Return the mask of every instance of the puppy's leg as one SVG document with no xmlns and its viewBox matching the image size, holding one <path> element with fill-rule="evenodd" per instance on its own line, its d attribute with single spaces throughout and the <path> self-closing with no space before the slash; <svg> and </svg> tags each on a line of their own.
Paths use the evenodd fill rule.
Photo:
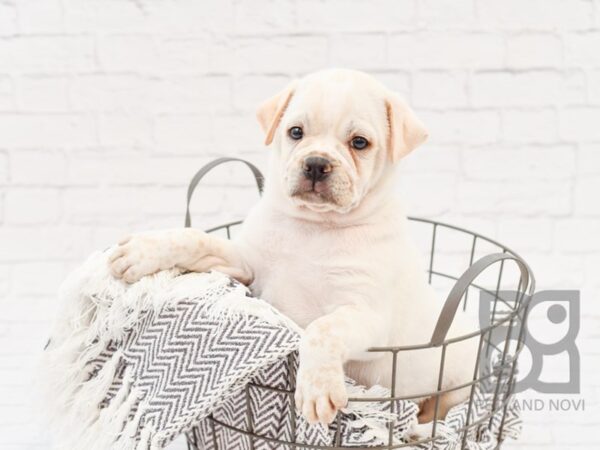
<svg viewBox="0 0 600 450">
<path fill-rule="evenodd" d="M 436 408 L 436 396 L 425 399 L 419 406 L 418 423 L 425 423 L 433 421 L 436 414 L 435 410 Z M 438 403 L 437 420 L 443 420 L 451 407 L 454 406 L 453 399 L 453 392 L 448 392 L 440 395 Z"/>
<path fill-rule="evenodd" d="M 439 420 L 444 420 L 449 410 L 454 406 L 464 400 L 465 394 L 465 389 L 455 391 L 451 391 L 441 394 L 438 401 L 437 410 L 437 416 L 436 413 L 436 396 L 425 399 L 419 405 L 418 423 L 414 424 L 408 432 L 408 437 L 414 441 L 431 437 L 433 429 L 433 421 L 435 417 Z"/>
<path fill-rule="evenodd" d="M 195 229 L 179 229 L 136 234 L 122 240 L 109 259 L 112 274 L 116 277 L 132 283 L 147 275 L 163 270 L 177 267 L 188 271 L 205 272 L 213 269 L 218 270 L 231 276 L 243 283 L 248 284 L 252 282 L 252 274 L 232 242 Z"/>
<path fill-rule="evenodd" d="M 320 422 L 327 425 L 332 422 L 338 410 L 347 404 L 348 399 L 345 387 L 343 365 L 349 359 L 363 359 L 367 356 L 365 352 L 368 347 L 380 345 L 386 342 L 387 334 L 382 318 L 367 306 L 348 305 L 338 307 L 335 311 L 316 320 L 307 327 L 300 346 L 300 359 L 295 396 L 296 406 L 310 423 Z"/>
</svg>

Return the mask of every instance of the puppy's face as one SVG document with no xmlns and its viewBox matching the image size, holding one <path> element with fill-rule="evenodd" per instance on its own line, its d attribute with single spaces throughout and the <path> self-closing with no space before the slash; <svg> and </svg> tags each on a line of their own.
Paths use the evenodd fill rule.
<svg viewBox="0 0 600 450">
<path fill-rule="evenodd" d="M 299 207 L 321 212 L 335 211 L 341 213 L 347 212 L 359 205 L 381 178 L 386 166 L 393 163 L 425 139 L 426 131 L 410 110 L 393 94 L 368 75 L 359 72 L 344 70 L 328 70 L 310 75 L 292 84 L 282 92 L 264 103 L 258 111 L 259 121 L 267 135 L 266 144 L 274 142 L 277 149 L 280 181 L 288 198 Z"/>
</svg>

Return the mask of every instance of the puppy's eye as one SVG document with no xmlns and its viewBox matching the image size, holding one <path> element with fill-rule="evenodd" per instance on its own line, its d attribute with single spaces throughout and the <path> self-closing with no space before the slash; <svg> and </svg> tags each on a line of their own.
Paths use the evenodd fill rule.
<svg viewBox="0 0 600 450">
<path fill-rule="evenodd" d="M 369 144 L 369 143 L 367 139 L 361 136 L 355 136 L 351 141 L 351 145 L 354 149 L 359 150 L 364 150 Z"/>
<path fill-rule="evenodd" d="M 298 127 L 293 127 L 288 130 L 288 132 L 289 136 L 293 139 L 295 140 L 299 140 L 302 139 L 303 135 L 303 131 L 302 128 Z"/>
</svg>

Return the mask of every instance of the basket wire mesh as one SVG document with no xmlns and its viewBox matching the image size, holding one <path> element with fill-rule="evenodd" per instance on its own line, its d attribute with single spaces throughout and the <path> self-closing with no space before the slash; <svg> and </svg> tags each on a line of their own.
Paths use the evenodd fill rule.
<svg viewBox="0 0 600 450">
<path fill-rule="evenodd" d="M 427 257 L 427 271 L 430 284 L 435 285 L 438 280 L 447 287 L 451 287 L 431 340 L 427 344 L 370 348 L 369 352 L 385 353 L 391 360 L 391 384 L 389 397 L 351 397 L 348 402 L 389 402 L 392 413 L 396 400 L 413 400 L 429 397 L 435 399 L 434 417 L 430 436 L 414 441 L 397 443 L 393 440 L 394 421 L 388 423 L 389 435 L 387 444 L 371 447 L 377 449 L 394 449 L 428 445 L 432 448 L 440 436 L 437 432 L 440 396 L 444 393 L 461 389 L 469 389 L 466 423 L 456 430 L 461 449 L 467 448 L 467 438 L 471 431 L 483 426 L 491 427 L 494 418 L 501 414 L 497 448 L 501 447 L 508 406 L 515 389 L 518 357 L 524 345 L 526 321 L 530 300 L 535 288 L 535 280 L 526 262 L 515 252 L 496 241 L 474 232 L 452 225 L 428 219 L 409 217 L 410 222 L 424 244 Z M 333 445 L 325 446 L 285 440 L 259 434 L 254 431 L 254 418 L 250 406 L 250 390 L 257 389 L 278 393 L 289 398 L 289 412 L 292 429 L 292 436 L 296 436 L 297 411 L 294 406 L 294 389 L 283 389 L 251 383 L 245 387 L 246 411 L 246 429 L 238 428 L 210 416 L 213 447 L 221 450 L 216 439 L 220 428 L 247 436 L 252 449 L 260 444 L 260 448 L 287 449 L 333 449 L 356 448 L 342 445 L 341 413 L 336 417 L 337 425 Z M 397 362 L 399 353 L 435 348 L 440 349 L 437 389 L 432 392 L 419 392 L 409 395 L 396 395 Z M 472 379 L 458 386 L 443 388 L 442 383 L 448 347 L 468 339 L 478 339 Z M 450 338 L 446 337 L 454 315 L 459 306 L 466 310 L 474 293 L 485 293 L 491 300 L 487 325 L 469 334 Z M 491 409 L 484 415 L 472 420 L 476 388 L 485 389 L 492 395 Z M 235 221 L 206 230 L 230 239 L 242 221 Z M 197 430 L 193 429 L 188 434 L 188 450 L 200 449 L 201 442 Z M 196 176 L 192 182 L 188 194 L 188 212 L 186 216 L 186 226 L 190 226 L 189 213 L 189 199 L 201 176 Z M 481 362 L 492 361 L 489 357 L 494 351 L 496 356 L 494 366 L 483 370 Z M 505 336 L 496 342 L 491 337 L 506 328 Z M 294 374 L 290 371 L 289 386 L 295 387 Z M 256 178 L 258 188 L 262 190 L 262 179 Z M 457 263 L 457 254 L 465 258 L 462 263 Z M 454 236 L 448 239 L 448 232 Z M 442 260 L 450 255 L 446 262 Z M 444 245 L 445 238 L 449 245 Z"/>
<path fill-rule="evenodd" d="M 499 411 L 502 415 L 499 433 L 501 437 L 508 405 L 514 390 L 518 356 L 524 344 L 524 328 L 528 307 L 528 301 L 534 290 L 534 280 L 527 265 L 515 252 L 495 241 L 476 233 L 451 225 L 426 219 L 410 217 L 413 223 L 429 227 L 431 233 L 427 273 L 431 284 L 438 278 L 452 280 L 459 293 L 463 311 L 467 308 L 469 293 L 473 290 L 486 293 L 492 297 L 490 324 L 466 335 L 427 344 L 404 346 L 370 348 L 370 352 L 387 353 L 391 355 L 392 367 L 390 396 L 386 398 L 365 397 L 349 398 L 350 402 L 388 401 L 393 409 L 395 401 L 432 397 L 436 399 L 432 435 L 427 438 L 405 443 L 393 443 L 393 422 L 389 424 L 389 441 L 387 445 L 369 448 L 388 449 L 404 448 L 420 444 L 432 443 L 439 437 L 436 433 L 440 394 L 469 387 L 468 407 L 465 425 L 456 431 L 461 437 L 461 449 L 466 448 L 467 437 L 470 430 L 492 420 Z M 395 390 L 395 381 L 398 369 L 397 362 L 399 352 L 430 348 L 436 345 L 441 348 L 437 391 L 397 396 Z M 464 234 L 470 238 L 469 268 L 476 277 L 465 278 L 436 268 L 436 246 L 440 246 L 439 235 L 441 228 Z M 474 373 L 471 381 L 451 388 L 441 389 L 446 354 L 449 346 L 460 341 L 473 338 L 478 339 Z M 284 441 L 254 433 L 252 411 L 248 406 L 247 410 L 247 429 L 235 428 L 214 418 L 210 419 L 215 439 L 218 427 L 222 427 L 247 436 L 253 444 L 257 442 L 272 443 L 274 448 L 307 449 L 337 449 L 350 448 L 341 445 L 342 440 L 339 414 L 334 446 L 323 446 Z M 493 391 L 492 409 L 485 415 L 471 422 L 475 388 L 495 377 L 496 381 Z M 514 299 L 503 297 L 502 293 L 509 292 L 506 278 L 508 262 L 514 262 L 526 270 L 519 272 L 518 280 L 513 280 Z M 498 265 L 496 281 L 492 290 L 476 282 L 477 276 L 493 265 Z M 493 351 L 499 352 L 499 362 L 490 370 L 485 372 L 479 369 L 483 354 L 488 355 Z M 255 384 L 246 386 L 246 400 L 250 401 L 249 389 L 264 389 L 278 392 L 289 397 L 292 406 L 294 391 Z M 474 266 L 477 247 L 480 242 L 497 248 L 497 252 L 478 260 L 479 266 Z M 214 233 L 222 232 L 229 240 L 233 235 L 233 231 L 242 221 L 236 221 L 207 230 Z M 502 327 L 506 328 L 506 336 L 502 342 L 496 344 L 491 340 L 492 332 Z M 188 437 L 188 449 L 199 449 L 199 442 L 193 431 Z M 295 427 L 297 411 L 291 406 L 289 412 L 293 429 Z M 501 384 L 509 387 L 503 393 L 500 388 Z M 515 347 L 510 346 L 516 337 Z M 290 380 L 290 385 L 294 387 L 294 380 Z M 219 448 L 215 440 L 214 447 Z M 462 285 L 467 280 L 468 284 Z"/>
</svg>

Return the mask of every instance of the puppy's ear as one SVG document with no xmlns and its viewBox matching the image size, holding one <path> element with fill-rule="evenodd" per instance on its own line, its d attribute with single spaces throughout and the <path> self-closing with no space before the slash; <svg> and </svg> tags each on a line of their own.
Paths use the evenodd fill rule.
<svg viewBox="0 0 600 450">
<path fill-rule="evenodd" d="M 294 81 L 282 91 L 266 100 L 258 107 L 256 115 L 261 128 L 265 134 L 265 145 L 270 145 L 272 141 L 277 128 L 294 93 L 296 83 Z"/>
<path fill-rule="evenodd" d="M 426 140 L 429 135 L 425 127 L 406 103 L 397 95 L 392 93 L 387 98 L 385 102 L 387 116 L 389 128 L 388 133 L 388 148 L 390 152 L 392 162 L 395 162 L 409 153 Z"/>
</svg>

